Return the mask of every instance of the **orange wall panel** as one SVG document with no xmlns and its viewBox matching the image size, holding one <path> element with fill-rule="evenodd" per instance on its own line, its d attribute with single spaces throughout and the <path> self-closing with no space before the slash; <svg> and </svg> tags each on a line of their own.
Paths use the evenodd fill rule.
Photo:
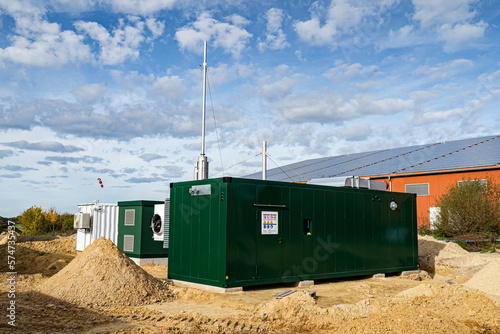
<svg viewBox="0 0 500 334">
<path fill-rule="evenodd" d="M 429 223 L 429 208 L 435 206 L 436 199 L 446 192 L 449 187 L 457 184 L 458 181 L 473 179 L 484 179 L 488 177 L 494 178 L 496 182 L 500 183 L 500 170 L 492 170 L 488 171 L 471 171 L 440 174 L 430 174 L 426 175 L 393 177 L 390 179 L 392 191 L 399 192 L 405 192 L 405 185 L 410 184 L 429 183 L 429 196 L 417 196 L 417 217 L 419 228 Z M 388 181 L 388 177 L 382 180 Z"/>
</svg>

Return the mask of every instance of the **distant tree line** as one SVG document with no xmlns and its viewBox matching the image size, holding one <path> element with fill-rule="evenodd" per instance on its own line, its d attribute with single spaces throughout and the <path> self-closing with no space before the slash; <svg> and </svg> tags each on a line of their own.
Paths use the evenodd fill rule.
<svg viewBox="0 0 500 334">
<path fill-rule="evenodd" d="M 66 212 L 60 214 L 53 207 L 46 211 L 43 211 L 41 207 L 33 206 L 23 212 L 18 218 L 18 222 L 21 226 L 22 234 L 27 235 L 43 235 L 48 234 L 52 235 L 73 233 L 73 227 L 74 215 Z"/>
<path fill-rule="evenodd" d="M 7 225 L 8 223 L 8 221 L 12 221 L 17 223 L 17 217 L 13 217 L 9 218 L 0 216 L 0 222 L 3 224 Z"/>
</svg>

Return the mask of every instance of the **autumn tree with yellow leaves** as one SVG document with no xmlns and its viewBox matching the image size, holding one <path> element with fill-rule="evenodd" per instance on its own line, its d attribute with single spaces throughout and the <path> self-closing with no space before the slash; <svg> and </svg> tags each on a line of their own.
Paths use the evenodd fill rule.
<svg viewBox="0 0 500 334">
<path fill-rule="evenodd" d="M 47 211 L 42 211 L 42 207 L 32 206 L 26 210 L 18 217 L 18 221 L 22 228 L 22 232 L 24 235 L 59 234 L 65 234 L 74 232 L 73 229 L 73 215 L 69 213 L 65 213 L 59 214 L 53 206 Z"/>
</svg>

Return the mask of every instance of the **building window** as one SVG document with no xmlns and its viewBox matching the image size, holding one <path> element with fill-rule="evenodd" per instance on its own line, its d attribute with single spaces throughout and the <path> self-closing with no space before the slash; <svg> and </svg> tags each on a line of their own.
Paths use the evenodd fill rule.
<svg viewBox="0 0 500 334">
<path fill-rule="evenodd" d="M 405 192 L 408 193 L 414 193 L 418 195 L 416 196 L 428 196 L 429 194 L 429 183 L 422 183 L 420 184 L 406 184 L 405 187 Z"/>
<path fill-rule="evenodd" d="M 458 187 L 465 185 L 467 183 L 473 182 L 475 181 L 479 181 L 483 189 L 483 193 L 487 193 L 487 180 L 485 179 L 480 179 L 478 180 L 468 180 L 458 181 L 457 183 Z"/>
</svg>

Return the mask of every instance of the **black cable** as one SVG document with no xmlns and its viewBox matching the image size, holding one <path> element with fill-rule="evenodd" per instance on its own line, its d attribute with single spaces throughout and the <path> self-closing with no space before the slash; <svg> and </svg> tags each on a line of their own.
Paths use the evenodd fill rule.
<svg viewBox="0 0 500 334">
<path fill-rule="evenodd" d="M 293 181 L 293 180 L 279 165 L 273 160 L 269 154 L 269 152 L 267 155 L 272 162 L 286 175 L 289 179 Z M 296 173 L 299 177 L 302 182 L 302 178 L 301 175 Z"/>
<path fill-rule="evenodd" d="M 233 135 L 233 138 L 234 142 L 238 142 L 236 134 L 233 127 L 232 128 L 231 122 L 229 118 L 221 98 L 219 92 L 215 86 L 215 90 L 217 95 L 219 99 L 220 105 L 221 105 L 227 120 L 229 126 Z M 239 145 L 237 145 L 237 148 L 239 152 L 240 156 L 243 156 L 242 152 L 239 148 Z M 250 174 L 248 170 L 248 166 L 246 165 L 244 165 L 245 169 L 247 170 L 247 174 Z M 209 76 L 211 76 L 210 72 L 209 74 L 208 72 Z"/>
<path fill-rule="evenodd" d="M 219 154 L 220 158 L 222 171 L 224 177 L 224 171 L 223 162 L 220 144 L 219 138 L 217 125 L 216 122 L 215 114 L 213 106 L 212 96 L 211 95 L 210 82 L 211 81 L 207 80 L 210 100 L 211 104 L 213 117 L 217 141 L 219 150 Z"/>
</svg>

